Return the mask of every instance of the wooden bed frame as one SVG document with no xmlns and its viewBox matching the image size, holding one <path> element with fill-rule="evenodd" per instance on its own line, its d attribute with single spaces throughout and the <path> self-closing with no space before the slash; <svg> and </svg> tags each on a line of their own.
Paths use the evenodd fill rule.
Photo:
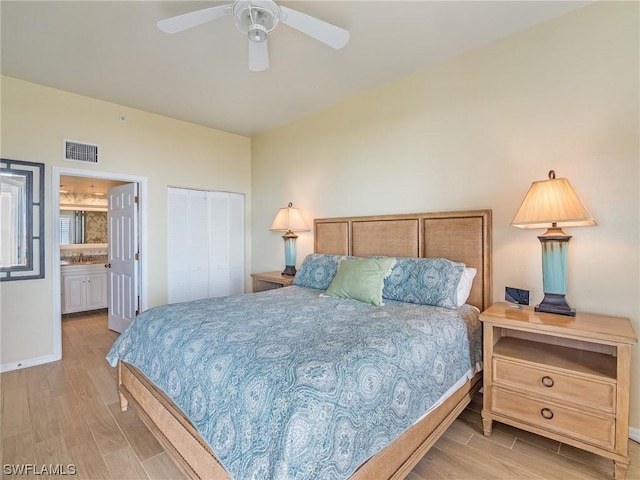
<svg viewBox="0 0 640 480">
<path fill-rule="evenodd" d="M 315 240 L 315 252 L 361 256 L 378 255 L 414 257 L 444 257 L 478 269 L 468 303 L 482 310 L 490 306 L 492 281 L 491 266 L 491 210 L 474 210 L 453 212 L 349 217 L 318 219 L 314 220 Z M 119 362 L 118 371 L 121 410 L 126 411 L 129 401 L 134 405 L 140 417 L 189 478 L 222 480 L 231 478 L 189 421 L 168 397 L 154 386 L 138 369 L 124 362 Z M 423 419 L 411 427 L 395 441 L 363 464 L 349 479 L 358 480 L 401 479 L 405 477 L 464 409 L 481 385 L 482 374 L 478 373 Z"/>
</svg>

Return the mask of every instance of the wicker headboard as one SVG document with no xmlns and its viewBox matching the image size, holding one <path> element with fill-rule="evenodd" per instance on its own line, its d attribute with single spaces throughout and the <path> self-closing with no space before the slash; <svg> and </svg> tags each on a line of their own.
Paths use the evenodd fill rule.
<svg viewBox="0 0 640 480">
<path fill-rule="evenodd" d="M 444 257 L 477 269 L 468 303 L 477 307 L 482 311 L 492 303 L 491 210 L 466 211 L 331 218 L 314 219 L 315 239 L 314 251 L 318 253 L 360 256 L 381 255 L 403 257 Z"/>
</svg>

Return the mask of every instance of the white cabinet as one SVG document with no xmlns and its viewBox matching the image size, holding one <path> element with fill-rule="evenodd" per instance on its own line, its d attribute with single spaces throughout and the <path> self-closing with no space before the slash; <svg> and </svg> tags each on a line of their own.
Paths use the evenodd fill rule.
<svg viewBox="0 0 640 480">
<path fill-rule="evenodd" d="M 107 273 L 103 264 L 96 264 L 94 265 L 73 265 L 61 267 L 62 298 L 61 305 L 63 314 L 68 313 L 98 309 L 107 308 Z"/>
<path fill-rule="evenodd" d="M 168 278 L 167 301 L 170 303 L 244 293 L 244 195 L 235 193 L 168 188 L 168 221 L 167 250 Z"/>
</svg>

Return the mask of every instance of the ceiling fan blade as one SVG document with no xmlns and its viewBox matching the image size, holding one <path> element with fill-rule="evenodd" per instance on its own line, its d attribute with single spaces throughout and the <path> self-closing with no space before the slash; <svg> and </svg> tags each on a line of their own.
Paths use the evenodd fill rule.
<svg viewBox="0 0 640 480">
<path fill-rule="evenodd" d="M 281 22 L 335 49 L 342 49 L 349 41 L 350 35 L 349 31 L 323 21 L 319 19 L 289 8 L 288 7 L 280 6 L 282 13 Z"/>
<path fill-rule="evenodd" d="M 231 5 L 224 5 L 196 11 L 173 17 L 158 21 L 157 25 L 160 30 L 166 33 L 175 33 L 221 18 L 232 11 L 230 9 Z"/>
<path fill-rule="evenodd" d="M 254 42 L 249 39 L 249 67 L 250 71 L 256 72 L 266 70 L 269 66 L 269 57 L 267 39 L 261 42 Z"/>
</svg>

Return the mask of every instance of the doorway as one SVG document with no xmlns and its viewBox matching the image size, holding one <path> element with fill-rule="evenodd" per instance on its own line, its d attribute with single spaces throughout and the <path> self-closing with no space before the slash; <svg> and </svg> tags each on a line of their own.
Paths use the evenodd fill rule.
<svg viewBox="0 0 640 480">
<path fill-rule="evenodd" d="M 107 185 L 114 184 L 135 184 L 138 192 L 138 222 L 137 226 L 138 240 L 137 244 L 138 260 L 137 270 L 138 274 L 137 295 L 139 299 L 137 308 L 141 311 L 147 308 L 147 291 L 146 287 L 147 265 L 144 253 L 147 247 L 146 242 L 146 205 L 147 179 L 144 177 L 106 172 L 99 172 L 82 169 L 59 167 L 52 167 L 51 209 L 52 215 L 51 241 L 52 275 L 54 294 L 54 326 L 53 331 L 54 353 L 56 358 L 61 358 L 62 352 L 61 324 L 62 314 L 61 252 L 59 227 L 61 218 L 60 211 L 60 201 L 61 177 L 71 184 L 75 180 L 79 181 L 84 178 L 96 179 L 95 184 Z"/>
</svg>

